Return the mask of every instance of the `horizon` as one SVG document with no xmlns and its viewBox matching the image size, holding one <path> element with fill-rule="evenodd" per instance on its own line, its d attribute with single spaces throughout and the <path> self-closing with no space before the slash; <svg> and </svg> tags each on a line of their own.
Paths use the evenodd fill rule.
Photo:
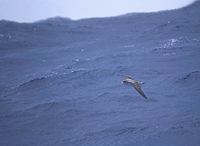
<svg viewBox="0 0 200 146">
<path fill-rule="evenodd" d="M 6 0 L 0 0 L 0 20 L 5 20 L 19 22 L 34 22 L 50 18 L 59 17 L 68 18 L 72 20 L 88 19 L 93 18 L 98 18 L 113 17 L 127 14 L 132 13 L 147 13 L 163 11 L 168 10 L 178 9 L 189 5 L 195 2 L 195 0 L 175 0 L 177 1 L 170 0 L 164 3 L 160 0 L 156 0 L 149 2 L 147 0 L 143 0 L 139 2 L 126 0 L 127 1 L 119 1 L 115 2 L 114 0 L 108 2 L 87 0 L 83 2 L 85 3 L 79 1 L 79 5 L 75 4 L 78 0 L 74 1 L 70 0 L 66 1 L 62 0 L 57 1 L 53 0 L 46 0 L 44 3 L 39 0 L 35 0 L 33 3 L 29 0 L 20 0 L 16 1 Z"/>
</svg>

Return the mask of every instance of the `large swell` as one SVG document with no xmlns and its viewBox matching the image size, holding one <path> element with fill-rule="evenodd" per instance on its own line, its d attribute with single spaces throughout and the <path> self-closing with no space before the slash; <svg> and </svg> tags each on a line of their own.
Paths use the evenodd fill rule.
<svg viewBox="0 0 200 146">
<path fill-rule="evenodd" d="M 199 96 L 200 90 L 200 47 L 199 14 L 200 14 L 198 1 L 192 5 L 183 9 L 156 13 L 127 15 L 118 17 L 97 19 L 90 19 L 75 21 L 45 21 L 29 24 L 24 24 L 6 21 L 0 21 L 0 128 L 0 145 L 16 146 L 21 145 L 62 146 L 66 145 L 73 146 L 103 146 L 107 145 L 118 146 L 147 145 L 191 145 L 199 146 L 200 124 L 200 100 Z M 126 75 L 131 75 L 143 83 L 142 88 L 149 99 L 145 100 L 130 86 L 122 85 L 121 82 Z"/>
</svg>

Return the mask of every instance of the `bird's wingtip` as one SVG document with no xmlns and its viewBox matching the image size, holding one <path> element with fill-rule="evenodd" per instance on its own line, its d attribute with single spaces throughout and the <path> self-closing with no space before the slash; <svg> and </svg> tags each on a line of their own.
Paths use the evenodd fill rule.
<svg viewBox="0 0 200 146">
<path fill-rule="evenodd" d="M 133 79 L 133 77 L 129 75 L 123 75 L 128 78 Z"/>
<path fill-rule="evenodd" d="M 144 98 L 147 100 L 148 100 L 148 98 L 145 94 Z"/>
</svg>

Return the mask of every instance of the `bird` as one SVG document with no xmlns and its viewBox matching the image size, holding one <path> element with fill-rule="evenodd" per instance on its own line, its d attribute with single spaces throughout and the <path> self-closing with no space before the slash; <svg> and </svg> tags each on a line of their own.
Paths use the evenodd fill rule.
<svg viewBox="0 0 200 146">
<path fill-rule="evenodd" d="M 141 82 L 137 81 L 132 77 L 128 75 L 126 75 L 126 80 L 125 78 L 122 82 L 122 84 L 132 85 L 137 92 L 146 99 L 148 99 L 144 92 L 142 91 L 141 84 L 144 84 Z"/>
</svg>

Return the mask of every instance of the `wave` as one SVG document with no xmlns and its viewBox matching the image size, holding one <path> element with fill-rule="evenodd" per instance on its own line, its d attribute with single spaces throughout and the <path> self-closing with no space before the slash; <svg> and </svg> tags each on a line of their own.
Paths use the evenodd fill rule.
<svg viewBox="0 0 200 146">
<path fill-rule="evenodd" d="M 183 78 L 182 76 L 182 80 L 199 80 L 200 78 L 200 71 L 194 71 L 189 73 L 185 75 L 184 76 Z"/>
<path fill-rule="evenodd" d="M 200 78 L 200 71 L 193 71 L 191 72 L 186 74 L 179 78 L 178 81 L 183 81 L 196 80 L 198 81 Z"/>
</svg>

